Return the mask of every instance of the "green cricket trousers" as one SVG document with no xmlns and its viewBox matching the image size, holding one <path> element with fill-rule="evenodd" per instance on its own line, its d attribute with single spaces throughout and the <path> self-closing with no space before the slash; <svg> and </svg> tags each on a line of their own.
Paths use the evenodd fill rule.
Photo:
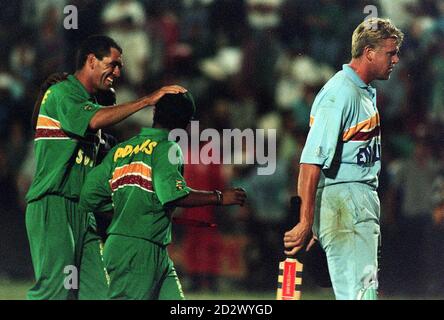
<svg viewBox="0 0 444 320">
<path fill-rule="evenodd" d="M 168 255 L 166 246 L 159 245 L 144 239 L 120 235 L 111 234 L 107 239 L 104 250 L 104 260 L 109 276 L 110 281 L 108 298 L 113 299 L 138 300 L 184 300 L 184 295 L 172 261 Z"/>
<path fill-rule="evenodd" d="M 54 299 L 58 300 L 77 299 L 87 300 L 98 299 L 105 299 L 108 287 L 105 269 L 101 253 L 102 243 L 95 231 L 95 220 L 93 215 L 79 210 L 78 202 L 56 195 L 47 195 L 40 199 L 29 203 L 26 210 L 26 226 L 36 281 L 34 286 L 28 291 L 27 298 L 31 300 L 43 300 Z"/>
</svg>

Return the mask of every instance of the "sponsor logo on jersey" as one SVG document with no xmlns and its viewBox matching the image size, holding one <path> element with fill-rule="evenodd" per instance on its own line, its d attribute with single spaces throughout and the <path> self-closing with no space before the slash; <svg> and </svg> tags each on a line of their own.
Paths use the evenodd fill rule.
<svg viewBox="0 0 444 320">
<path fill-rule="evenodd" d="M 180 191 L 184 189 L 184 182 L 181 180 L 176 180 L 176 189 Z"/>
<path fill-rule="evenodd" d="M 121 147 L 116 150 L 114 154 L 114 162 L 115 162 L 120 159 L 137 154 L 140 152 L 144 152 L 145 154 L 150 155 L 152 154 L 154 148 L 159 144 L 155 141 L 150 140 L 152 139 L 147 139 L 142 143 L 135 146 L 129 145 L 124 146 L 126 147 Z"/>
<path fill-rule="evenodd" d="M 360 165 L 366 165 L 374 163 L 380 160 L 381 150 L 381 145 L 376 143 L 372 146 L 369 146 L 365 148 L 360 148 L 357 157 L 357 164 Z"/>
</svg>

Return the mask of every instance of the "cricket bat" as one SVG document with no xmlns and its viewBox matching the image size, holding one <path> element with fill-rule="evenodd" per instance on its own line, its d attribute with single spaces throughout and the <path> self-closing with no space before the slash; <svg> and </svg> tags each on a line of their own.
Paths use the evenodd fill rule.
<svg viewBox="0 0 444 320">
<path fill-rule="evenodd" d="M 276 300 L 301 300 L 301 295 L 302 277 L 303 265 L 297 255 L 296 256 L 288 257 L 283 261 L 279 262 L 279 271 L 278 278 L 277 295 Z M 290 204 L 290 214 L 292 218 L 295 222 L 295 224 L 299 222 L 300 213 L 300 209 L 301 199 L 297 196 L 292 196 Z"/>
</svg>

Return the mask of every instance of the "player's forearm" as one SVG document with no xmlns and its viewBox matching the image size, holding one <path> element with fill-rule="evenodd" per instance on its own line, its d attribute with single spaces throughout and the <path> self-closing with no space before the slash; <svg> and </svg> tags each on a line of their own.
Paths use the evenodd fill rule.
<svg viewBox="0 0 444 320">
<path fill-rule="evenodd" d="M 314 217 L 315 201 L 317 188 L 319 181 L 320 173 L 321 169 L 320 166 L 312 164 L 301 164 L 300 169 L 298 181 L 298 194 L 302 199 L 301 206 L 300 213 L 301 211 L 300 223 L 306 224 L 306 225 L 311 227 L 313 223 Z"/>
<path fill-rule="evenodd" d="M 122 121 L 134 113 L 148 106 L 152 105 L 152 99 L 150 99 L 150 96 L 145 96 L 133 102 L 131 102 L 103 108 L 98 111 L 91 119 L 89 125 L 90 129 L 95 130 L 102 129 L 106 127 L 111 126 L 118 123 Z"/>
<path fill-rule="evenodd" d="M 180 207 L 193 207 L 211 205 L 218 205 L 218 198 L 216 193 L 212 191 L 192 190 L 187 196 L 171 202 L 170 201 L 169 205 Z"/>
<path fill-rule="evenodd" d="M 89 124 L 90 129 L 95 130 L 101 129 L 115 124 L 123 120 L 134 113 L 148 106 L 154 106 L 158 102 L 160 98 L 166 94 L 173 94 L 184 93 L 188 90 L 180 86 L 176 85 L 169 86 L 165 86 L 148 95 L 141 98 L 133 102 L 122 104 L 115 106 L 100 109 L 92 118 Z"/>
</svg>

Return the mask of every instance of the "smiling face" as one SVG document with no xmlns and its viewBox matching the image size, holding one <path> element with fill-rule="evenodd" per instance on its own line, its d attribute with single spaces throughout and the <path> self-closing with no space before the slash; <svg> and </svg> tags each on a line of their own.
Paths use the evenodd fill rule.
<svg viewBox="0 0 444 320">
<path fill-rule="evenodd" d="M 94 89 L 107 90 L 112 87 L 115 80 L 120 77 L 121 70 L 123 66 L 121 53 L 115 48 L 111 48 L 109 55 L 105 56 L 100 60 L 93 55 L 92 60 L 92 78 Z"/>
<path fill-rule="evenodd" d="M 399 61 L 399 48 L 398 43 L 395 38 L 389 38 L 381 41 L 380 45 L 373 49 L 370 49 L 369 55 L 371 68 L 373 77 L 372 78 L 376 80 L 388 80 L 392 71 L 394 67 Z"/>
</svg>

